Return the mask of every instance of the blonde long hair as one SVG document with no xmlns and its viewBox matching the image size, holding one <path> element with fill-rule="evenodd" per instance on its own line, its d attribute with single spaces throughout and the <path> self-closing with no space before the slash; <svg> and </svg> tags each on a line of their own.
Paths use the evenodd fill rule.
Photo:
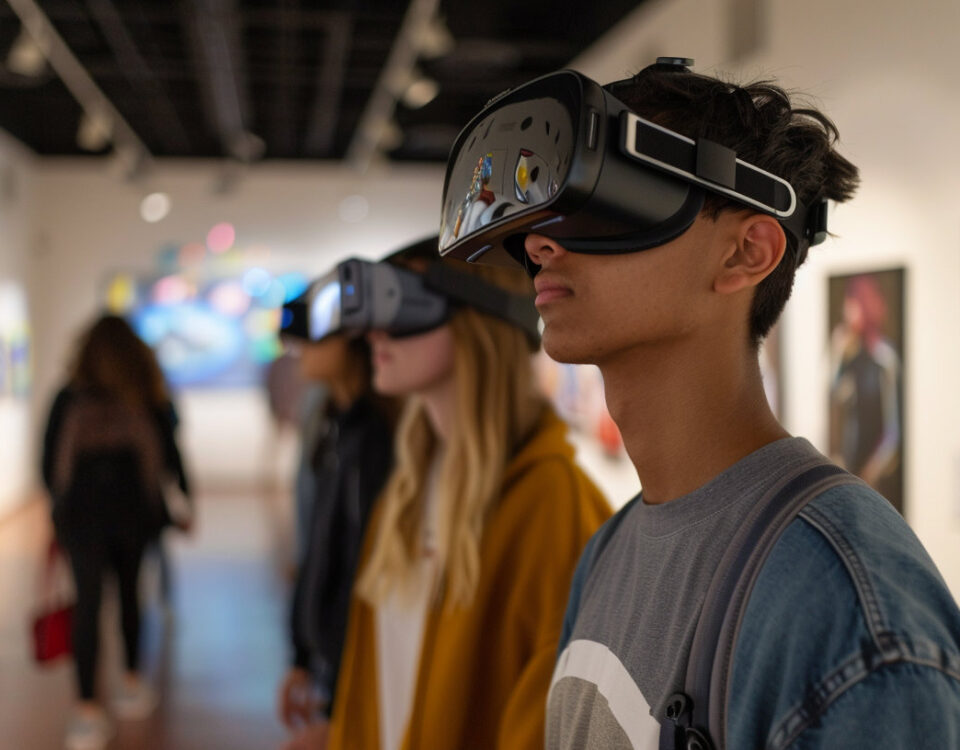
<svg viewBox="0 0 960 750">
<path fill-rule="evenodd" d="M 452 433 L 444 446 L 437 483 L 437 552 L 440 572 L 434 592 L 435 601 L 445 596 L 448 604 L 465 607 L 473 600 L 480 574 L 480 545 L 487 514 L 500 498 L 506 465 L 541 417 L 545 403 L 534 383 L 530 351 L 524 333 L 514 325 L 464 306 L 451 317 L 454 348 L 455 409 Z M 440 447 L 421 398 L 410 398 L 399 422 L 395 444 L 395 467 L 380 498 L 379 522 L 370 558 L 359 575 L 357 593 L 370 604 L 380 604 L 392 589 L 403 593 L 414 580 L 414 567 L 419 555 L 428 473 Z M 473 266 L 465 269 L 512 292 L 529 292 L 530 282 L 520 270 Z"/>
</svg>

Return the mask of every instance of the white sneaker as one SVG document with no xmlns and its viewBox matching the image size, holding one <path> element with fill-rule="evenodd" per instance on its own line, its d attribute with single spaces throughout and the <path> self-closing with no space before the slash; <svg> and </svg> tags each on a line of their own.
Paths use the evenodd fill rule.
<svg viewBox="0 0 960 750">
<path fill-rule="evenodd" d="M 117 719 L 134 721 L 144 719 L 150 716 L 157 707 L 159 700 L 158 695 L 149 684 L 142 680 L 138 680 L 133 686 L 124 680 L 121 690 L 113 699 L 112 706 Z"/>
<path fill-rule="evenodd" d="M 113 735 L 113 727 L 105 716 L 92 716 L 76 715 L 69 721 L 65 741 L 65 750 L 105 750 Z"/>
</svg>

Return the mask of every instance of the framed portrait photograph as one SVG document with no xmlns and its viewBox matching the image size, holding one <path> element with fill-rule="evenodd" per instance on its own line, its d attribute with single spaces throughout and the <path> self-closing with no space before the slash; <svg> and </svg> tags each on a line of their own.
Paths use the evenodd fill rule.
<svg viewBox="0 0 960 750">
<path fill-rule="evenodd" d="M 829 452 L 832 460 L 863 479 L 888 499 L 900 513 L 904 511 L 904 342 L 904 268 L 897 268 L 833 277 L 829 279 L 829 335 L 828 340 L 830 363 L 829 401 Z"/>
</svg>

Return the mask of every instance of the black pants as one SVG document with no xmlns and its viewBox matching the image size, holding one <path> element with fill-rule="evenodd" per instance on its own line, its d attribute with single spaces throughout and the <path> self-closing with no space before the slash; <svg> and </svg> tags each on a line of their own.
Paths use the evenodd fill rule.
<svg viewBox="0 0 960 750">
<path fill-rule="evenodd" d="M 139 665 L 141 616 L 138 595 L 139 572 L 145 545 L 143 541 L 117 532 L 87 533 L 69 540 L 66 545 L 69 553 L 76 587 L 77 599 L 74 614 L 72 637 L 81 700 L 93 700 L 96 666 L 99 647 L 99 616 L 104 575 L 109 569 L 115 572 L 119 591 L 122 629 L 126 666 L 129 671 L 136 671 Z"/>
</svg>

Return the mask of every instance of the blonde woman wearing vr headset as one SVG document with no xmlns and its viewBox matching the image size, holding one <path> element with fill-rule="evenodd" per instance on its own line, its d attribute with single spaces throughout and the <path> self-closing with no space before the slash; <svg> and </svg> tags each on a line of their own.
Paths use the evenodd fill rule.
<svg viewBox="0 0 960 750">
<path fill-rule="evenodd" d="M 374 385 L 381 394 L 409 397 L 397 431 L 395 465 L 370 524 L 358 576 L 331 722 L 313 732 L 309 747 L 393 750 L 401 748 L 540 748 L 543 742 L 546 698 L 572 573 L 584 544 L 610 513 L 605 499 L 575 464 L 564 425 L 537 391 L 531 368 L 531 342 L 538 342 L 529 281 L 519 269 L 478 267 L 436 259 L 436 237 L 394 255 L 389 261 L 409 281 L 425 280 L 426 294 L 444 297 L 445 311 L 413 330 L 367 330 L 373 353 Z M 478 290 L 500 293 L 504 309 L 481 311 L 462 300 Z"/>
</svg>

